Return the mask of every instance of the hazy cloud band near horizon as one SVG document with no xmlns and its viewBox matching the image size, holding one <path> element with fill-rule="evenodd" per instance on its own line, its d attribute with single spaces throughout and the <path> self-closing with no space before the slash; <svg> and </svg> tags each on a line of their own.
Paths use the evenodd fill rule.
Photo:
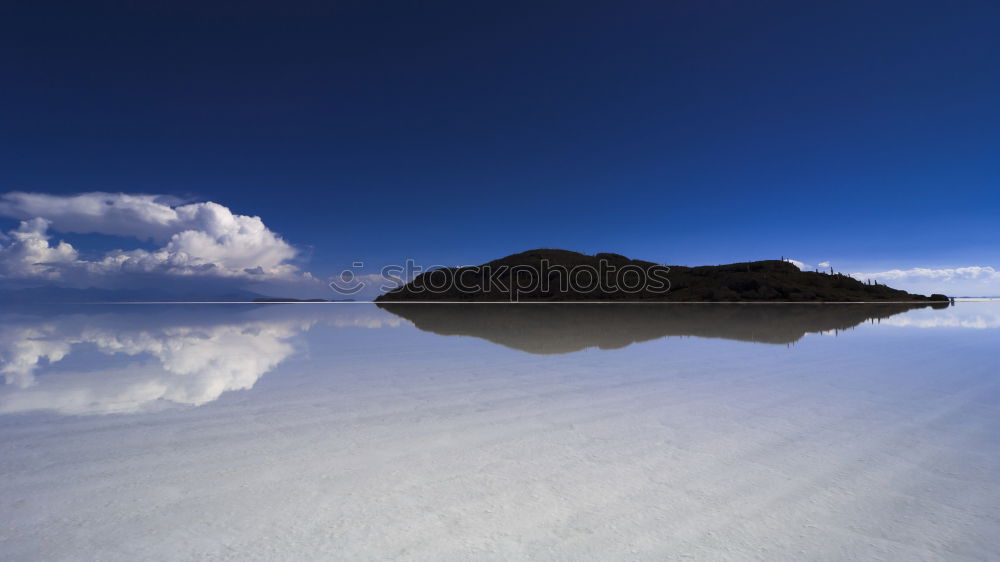
<svg viewBox="0 0 1000 562">
<path fill-rule="evenodd" d="M 924 267 L 915 267 L 904 269 L 890 269 L 879 271 L 854 271 L 847 274 L 861 281 L 874 280 L 891 285 L 896 288 L 922 294 L 943 293 L 952 296 L 993 296 L 1000 295 L 1000 271 L 991 266 L 972 265 L 971 266 L 934 268 Z M 831 268 L 831 263 L 827 260 L 814 266 L 795 259 L 787 260 L 806 272 L 814 270 L 825 272 Z"/>
</svg>

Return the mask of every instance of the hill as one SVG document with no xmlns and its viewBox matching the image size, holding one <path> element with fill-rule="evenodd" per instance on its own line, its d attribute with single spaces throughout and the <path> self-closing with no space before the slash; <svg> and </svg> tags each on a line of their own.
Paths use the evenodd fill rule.
<svg viewBox="0 0 1000 562">
<path fill-rule="evenodd" d="M 503 301 L 647 301 L 718 302 L 925 302 L 948 300 L 945 295 L 918 296 L 877 283 L 867 284 L 844 274 L 802 271 L 791 263 L 779 260 L 755 261 L 713 266 L 667 266 L 610 253 L 590 255 L 564 250 L 538 249 L 512 255 L 480 265 L 438 269 L 421 274 L 409 283 L 379 296 L 377 302 L 410 301 L 472 302 Z"/>
</svg>

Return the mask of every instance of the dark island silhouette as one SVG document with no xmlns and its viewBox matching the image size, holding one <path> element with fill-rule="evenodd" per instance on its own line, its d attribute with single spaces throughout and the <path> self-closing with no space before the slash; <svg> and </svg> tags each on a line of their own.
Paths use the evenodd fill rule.
<svg viewBox="0 0 1000 562">
<path fill-rule="evenodd" d="M 380 295 L 376 302 L 414 301 L 457 302 L 564 301 L 785 302 L 930 302 L 947 301 L 948 297 L 941 294 L 926 296 L 891 288 L 874 280 L 863 282 L 841 273 L 803 271 L 793 264 L 783 260 L 765 260 L 713 266 L 667 266 L 610 253 L 590 255 L 565 250 L 539 249 L 515 254 L 480 265 L 437 269 L 420 274 L 411 282 Z"/>
<path fill-rule="evenodd" d="M 379 307 L 411 322 L 418 329 L 444 336 L 468 336 L 480 338 L 511 348 L 535 354 L 555 354 L 575 352 L 588 348 L 619 349 L 634 343 L 669 337 L 689 337 L 716 338 L 770 344 L 792 344 L 808 333 L 848 330 L 864 322 L 874 322 L 917 308 L 927 307 L 946 308 L 948 303 L 858 303 L 833 306 L 818 306 L 811 304 L 793 304 L 778 306 L 723 306 L 699 303 L 677 303 L 666 314 L 661 304 L 613 303 L 596 306 L 565 306 L 543 303 L 529 305 L 472 303 L 464 304 L 378 303 Z"/>
</svg>

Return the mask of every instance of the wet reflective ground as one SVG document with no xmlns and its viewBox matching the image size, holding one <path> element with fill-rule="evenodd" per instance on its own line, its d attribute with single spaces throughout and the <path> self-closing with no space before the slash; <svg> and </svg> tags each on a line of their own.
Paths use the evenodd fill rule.
<svg viewBox="0 0 1000 562">
<path fill-rule="evenodd" d="M 305 304 L 301 305 L 126 305 L 4 308 L 0 317 L 0 560 L 271 559 L 320 560 L 618 559 L 791 560 L 813 559 L 982 560 L 999 552 L 1000 494 L 1000 302 L 961 302 L 945 308 L 880 305 L 596 305 Z"/>
</svg>

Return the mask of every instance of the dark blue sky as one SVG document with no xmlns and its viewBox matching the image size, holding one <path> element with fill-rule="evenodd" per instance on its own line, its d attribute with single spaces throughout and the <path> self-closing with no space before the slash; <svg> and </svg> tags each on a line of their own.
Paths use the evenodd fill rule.
<svg viewBox="0 0 1000 562">
<path fill-rule="evenodd" d="M 866 267 L 1000 265 L 1000 4 L 993 2 L 698 2 L 336 2 L 291 6 L 279 2 L 146 7 L 140 4 L 9 2 L 0 10 L 2 58 L 0 100 L 0 190 L 70 193 L 96 190 L 170 194 L 225 204 L 237 213 L 257 215 L 292 244 L 311 250 L 310 270 L 327 275 L 357 259 L 378 264 L 412 257 L 425 263 L 472 263 L 539 246 L 622 253 L 667 263 L 700 264 L 786 256 Z"/>
</svg>

